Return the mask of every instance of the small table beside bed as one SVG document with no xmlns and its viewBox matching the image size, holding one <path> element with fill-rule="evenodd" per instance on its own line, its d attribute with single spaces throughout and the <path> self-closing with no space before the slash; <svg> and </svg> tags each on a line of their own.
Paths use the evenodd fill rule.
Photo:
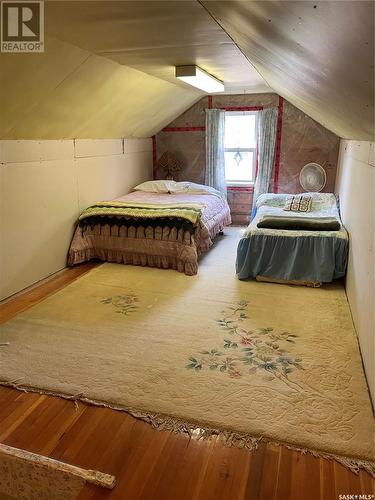
<svg viewBox="0 0 375 500">
<path fill-rule="evenodd" d="M 236 265 L 237 276 L 240 280 L 251 279 L 266 281 L 285 282 L 315 286 L 343 277 L 346 272 L 349 240 L 347 232 L 341 222 L 335 195 L 331 193 L 305 193 L 301 195 L 277 194 L 265 193 L 257 199 L 255 217 L 245 231 L 238 245 Z"/>
</svg>

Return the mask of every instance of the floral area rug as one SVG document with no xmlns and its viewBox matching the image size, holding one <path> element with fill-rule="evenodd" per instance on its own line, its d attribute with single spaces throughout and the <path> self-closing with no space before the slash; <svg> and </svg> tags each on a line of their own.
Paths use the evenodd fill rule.
<svg viewBox="0 0 375 500">
<path fill-rule="evenodd" d="M 62 290 L 2 326 L 0 337 L 0 382 L 22 389 L 38 390 L 124 410 L 161 428 L 188 432 L 197 427 L 203 436 L 221 432 L 228 443 L 254 448 L 259 439 L 282 443 L 298 449 L 312 451 L 322 456 L 332 456 L 354 470 L 363 467 L 375 476 L 373 440 L 374 432 L 372 411 L 358 346 L 344 289 L 339 283 L 315 289 L 249 281 L 239 281 L 233 273 L 239 229 L 228 229 L 211 250 L 201 259 L 198 275 L 190 277 L 175 271 L 110 264 L 101 265 Z"/>
</svg>

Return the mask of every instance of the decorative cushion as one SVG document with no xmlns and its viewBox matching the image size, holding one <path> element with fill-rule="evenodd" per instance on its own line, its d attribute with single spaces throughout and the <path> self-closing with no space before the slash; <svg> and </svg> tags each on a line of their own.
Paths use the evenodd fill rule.
<svg viewBox="0 0 375 500">
<path fill-rule="evenodd" d="M 309 212 L 311 209 L 312 201 L 312 197 L 309 195 L 294 195 L 287 198 L 285 204 L 284 209 L 285 211 L 304 212 Z"/>
</svg>

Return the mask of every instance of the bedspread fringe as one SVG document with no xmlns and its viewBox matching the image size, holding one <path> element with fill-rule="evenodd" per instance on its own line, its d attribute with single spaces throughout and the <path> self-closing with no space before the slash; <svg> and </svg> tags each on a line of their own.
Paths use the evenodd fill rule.
<svg viewBox="0 0 375 500">
<path fill-rule="evenodd" d="M 215 224 L 211 227 L 208 233 L 204 239 L 199 231 L 196 235 L 197 246 L 198 256 L 205 252 L 209 250 L 212 245 L 215 238 L 220 232 L 224 230 L 225 226 L 229 226 L 231 223 L 231 217 L 229 213 L 228 215 L 224 220 L 220 220 Z"/>
<path fill-rule="evenodd" d="M 94 259 L 98 259 L 102 261 L 124 264 L 129 264 L 139 266 L 144 266 L 168 269 L 173 269 L 190 276 L 198 273 L 198 262 L 188 262 L 173 256 L 166 256 L 150 255 L 139 253 L 128 252 L 120 250 L 113 250 L 97 248 L 83 248 L 85 249 L 70 250 L 68 258 L 68 265 L 71 266 Z"/>
</svg>

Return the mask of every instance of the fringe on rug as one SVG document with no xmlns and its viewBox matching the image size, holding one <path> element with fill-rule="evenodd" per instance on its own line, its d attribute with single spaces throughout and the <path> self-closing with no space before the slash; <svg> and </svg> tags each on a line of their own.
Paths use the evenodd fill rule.
<svg viewBox="0 0 375 500">
<path fill-rule="evenodd" d="M 0 381 L 0 385 L 13 388 L 25 392 L 38 393 L 44 395 L 50 395 L 73 401 L 77 408 L 79 402 L 95 406 L 104 407 L 119 411 L 123 411 L 136 418 L 148 423 L 155 429 L 161 431 L 167 431 L 175 433 L 182 433 L 187 435 L 191 438 L 200 439 L 208 439 L 214 436 L 219 436 L 225 446 L 242 448 L 253 452 L 257 450 L 259 443 L 269 443 L 278 446 L 283 446 L 291 450 L 304 454 L 309 453 L 316 458 L 321 458 L 329 460 L 334 460 L 350 470 L 357 475 L 361 469 L 366 471 L 375 479 L 375 461 L 368 461 L 357 458 L 353 458 L 302 447 L 268 438 L 264 436 L 255 436 L 245 433 L 204 426 L 195 422 L 185 421 L 178 418 L 150 412 L 139 411 L 134 409 L 97 400 L 93 400 L 86 397 L 82 394 L 69 395 L 52 391 L 35 388 L 27 386 L 23 386 L 15 381 L 13 382 Z"/>
</svg>

